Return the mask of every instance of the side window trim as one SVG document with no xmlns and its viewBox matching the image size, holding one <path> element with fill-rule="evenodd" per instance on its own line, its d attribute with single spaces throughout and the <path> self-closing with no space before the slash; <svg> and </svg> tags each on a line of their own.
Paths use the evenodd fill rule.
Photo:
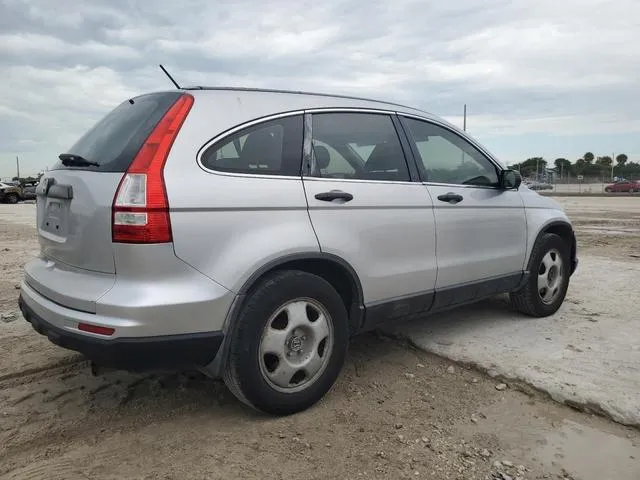
<svg viewBox="0 0 640 480">
<path fill-rule="evenodd" d="M 390 180 L 350 179 L 339 179 L 340 181 L 353 182 L 382 183 L 418 183 L 421 181 L 416 164 L 417 160 L 414 155 L 406 133 L 398 117 L 397 112 L 389 110 L 365 109 L 361 109 L 349 107 L 343 108 L 318 108 L 308 109 L 304 111 L 304 138 L 303 145 L 304 159 L 302 173 L 304 178 L 319 180 L 327 180 L 336 181 L 336 179 L 324 178 L 313 175 L 315 168 L 315 160 L 313 157 L 313 124 L 312 119 L 314 114 L 337 113 L 347 113 L 366 114 L 385 115 L 390 118 L 403 152 L 403 157 L 409 173 L 409 180 L 398 181 Z"/>
<path fill-rule="evenodd" d="M 408 125 L 406 123 L 407 118 L 419 118 L 413 117 L 408 117 L 403 114 L 398 114 L 397 117 L 405 137 L 407 139 L 411 153 L 411 158 L 412 156 L 414 166 L 418 173 L 418 177 L 420 182 L 424 183 L 428 183 L 428 178 L 423 168 L 421 168 L 420 154 L 419 154 L 415 140 L 412 135 Z M 424 120 L 423 118 L 418 120 Z"/>
<path fill-rule="evenodd" d="M 304 113 L 303 142 L 303 153 L 302 178 L 310 177 L 312 172 L 315 170 L 315 159 L 313 155 L 312 132 L 312 115 L 306 111 Z"/>
<path fill-rule="evenodd" d="M 409 141 L 410 148 L 421 179 L 422 183 L 426 184 L 441 185 L 446 185 L 469 188 L 497 189 L 497 186 L 472 185 L 468 184 L 456 184 L 436 182 L 430 181 L 424 171 L 420 167 L 421 159 L 416 142 L 406 121 L 408 119 L 418 120 L 444 129 L 473 146 L 495 169 L 498 176 L 503 167 L 497 163 L 483 148 L 474 141 L 462 135 L 447 125 L 427 118 L 402 113 L 398 113 L 399 120 L 403 130 Z"/>
<path fill-rule="evenodd" d="M 242 130 L 278 119 L 296 116 L 303 116 L 303 124 L 306 120 L 306 116 L 304 110 L 294 110 L 296 111 L 282 112 L 252 119 L 237 125 L 231 127 L 206 141 L 198 150 L 196 154 L 196 164 L 206 173 L 225 176 L 233 176 L 263 178 L 278 179 L 300 179 L 305 167 L 303 163 L 305 152 L 304 148 L 306 139 L 305 135 L 306 127 L 305 123 L 303 127 L 303 145 L 302 154 L 300 159 L 301 171 L 301 175 L 281 175 L 261 173 L 252 173 L 230 172 L 209 168 L 203 164 L 202 158 L 207 151 L 216 144 L 223 141 L 229 137 Z"/>
<path fill-rule="evenodd" d="M 394 113 L 391 117 L 403 150 L 405 159 L 409 170 L 410 178 L 411 182 L 422 182 L 417 163 L 418 160 L 412 147 L 412 143 L 397 113 Z"/>
</svg>

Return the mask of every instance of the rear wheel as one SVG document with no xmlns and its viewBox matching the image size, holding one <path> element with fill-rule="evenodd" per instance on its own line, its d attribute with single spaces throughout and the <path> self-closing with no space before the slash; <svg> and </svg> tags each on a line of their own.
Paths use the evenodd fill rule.
<svg viewBox="0 0 640 480">
<path fill-rule="evenodd" d="M 18 203 L 19 199 L 18 195 L 14 194 L 15 193 L 11 193 L 6 196 L 6 201 L 10 204 L 14 204 Z"/>
<path fill-rule="evenodd" d="M 633 187 L 629 189 L 629 193 L 634 193 L 634 191 L 635 191 Z"/>
<path fill-rule="evenodd" d="M 555 234 L 549 233 L 543 235 L 534 246 L 531 256 L 530 267 L 530 278 L 522 289 L 510 295 L 512 304 L 519 312 L 536 317 L 542 317 L 554 314 L 563 303 L 568 288 L 570 268 L 570 254 L 568 245 L 561 237 Z"/>
<path fill-rule="evenodd" d="M 225 382 L 233 393 L 246 404 L 265 413 L 283 415 L 299 412 L 311 406 L 321 399 L 334 383 L 344 363 L 348 342 L 348 321 L 346 309 L 340 296 L 328 282 L 317 276 L 302 271 L 281 271 L 268 276 L 249 296 L 230 334 L 229 354 L 224 375 Z"/>
</svg>

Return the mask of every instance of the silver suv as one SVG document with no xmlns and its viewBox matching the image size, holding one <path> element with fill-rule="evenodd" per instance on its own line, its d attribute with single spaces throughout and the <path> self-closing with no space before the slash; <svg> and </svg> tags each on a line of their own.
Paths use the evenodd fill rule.
<svg viewBox="0 0 640 480">
<path fill-rule="evenodd" d="M 343 365 L 350 335 L 508 292 L 516 309 L 530 316 L 548 316 L 560 307 L 577 264 L 575 236 L 570 222 L 558 205 L 523 186 L 518 173 L 507 169 L 472 138 L 439 118 L 410 107 L 359 98 L 296 92 L 199 87 L 141 95 L 123 102 L 83 136 L 42 179 L 37 189 L 37 226 L 42 253 L 26 265 L 19 304 L 26 320 L 54 343 L 80 352 L 99 365 L 131 370 L 196 367 L 214 377 L 223 377 L 231 390 L 246 404 L 270 414 L 289 414 L 312 406 L 331 388 Z"/>
</svg>

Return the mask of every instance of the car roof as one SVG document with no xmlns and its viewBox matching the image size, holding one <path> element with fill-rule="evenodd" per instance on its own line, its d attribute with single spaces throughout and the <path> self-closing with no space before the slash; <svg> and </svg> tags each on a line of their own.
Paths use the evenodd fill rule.
<svg viewBox="0 0 640 480">
<path fill-rule="evenodd" d="M 268 97 L 278 96 L 284 110 L 287 110 L 287 102 L 294 108 L 299 108 L 300 103 L 300 97 L 308 97 L 313 100 L 311 108 L 330 108 L 341 107 L 378 109 L 394 111 L 436 120 L 454 127 L 449 122 L 427 111 L 401 104 L 388 101 L 355 96 L 306 91 L 227 86 L 188 86 L 180 89 L 193 94 L 204 94 L 208 93 L 220 95 L 231 95 L 242 97 L 261 95 Z"/>
</svg>

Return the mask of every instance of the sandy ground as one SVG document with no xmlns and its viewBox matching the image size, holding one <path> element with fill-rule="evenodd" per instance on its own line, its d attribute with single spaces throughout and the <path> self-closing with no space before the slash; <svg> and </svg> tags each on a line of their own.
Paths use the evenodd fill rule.
<svg viewBox="0 0 640 480">
<path fill-rule="evenodd" d="M 420 348 L 457 361 L 475 365 L 493 375 L 524 381 L 548 393 L 556 400 L 605 412 L 615 420 L 627 424 L 640 426 L 640 398 L 637 393 L 640 382 L 640 319 L 637 308 L 637 297 L 628 293 L 640 277 L 640 260 L 628 263 L 590 256 L 584 258 L 572 281 L 569 294 L 561 310 L 554 316 L 542 319 L 529 319 L 511 311 L 505 299 L 500 298 L 401 327 L 399 332 Z M 603 274 L 615 270 L 615 276 Z"/>
<path fill-rule="evenodd" d="M 631 262 L 640 259 L 640 195 L 621 197 L 555 197 L 554 200 L 562 206 L 570 217 L 577 231 L 580 255 L 590 255 L 601 256 L 626 262 Z"/>
<path fill-rule="evenodd" d="M 502 298 L 398 328 L 397 333 L 424 350 L 455 360 L 475 365 L 491 374 L 522 380 L 548 393 L 556 400 L 602 412 L 619 422 L 640 426 L 640 398 L 638 394 L 640 375 L 640 319 L 638 312 L 637 282 L 640 278 L 640 197 L 620 198 L 559 197 L 555 200 L 562 204 L 576 226 L 579 243 L 580 265 L 572 280 L 566 302 L 556 316 L 545 319 L 530 320 L 509 311 Z"/>
<path fill-rule="evenodd" d="M 94 378 L 81 357 L 53 346 L 30 329 L 18 313 L 16 304 L 22 264 L 38 250 L 33 224 L 34 205 L 0 206 L 0 313 L 5 317 L 0 323 L 0 478 L 14 479 L 227 478 L 335 478 L 526 479 L 559 478 L 587 480 L 609 478 L 636 480 L 640 477 L 640 431 L 557 404 L 516 378 L 503 390 L 495 389 L 499 381 L 472 368 L 424 352 L 400 341 L 372 334 L 353 340 L 346 366 L 336 386 L 317 406 L 299 415 L 283 418 L 267 418 L 246 409 L 219 383 L 190 372 L 138 375 L 112 371 Z M 576 278 L 567 304 L 548 328 L 539 321 L 537 328 L 553 339 L 534 342 L 510 357 L 500 355 L 500 363 L 518 365 L 539 343 L 560 341 L 562 350 L 552 349 L 560 363 L 581 355 L 595 372 L 603 367 L 594 357 L 616 353 L 588 350 L 586 344 L 560 337 L 577 331 L 593 340 L 592 329 L 600 328 L 604 341 L 614 340 L 604 316 L 630 327 L 632 311 L 612 310 L 609 304 L 629 301 L 629 279 L 610 268 L 607 279 L 620 294 L 613 303 L 599 296 L 589 278 L 599 274 L 596 263 L 583 259 L 585 276 Z M 455 311 L 447 318 L 479 332 L 495 329 L 490 317 L 505 315 L 498 299 L 464 315 Z M 592 253 L 619 258 L 637 251 L 627 235 L 617 235 L 600 247 L 585 246 L 585 257 L 606 263 Z M 484 333 L 486 351 L 500 354 L 514 340 L 529 333 L 520 329 L 535 322 L 520 318 L 519 328 L 499 338 Z M 567 210 L 587 219 L 599 209 L 593 202 L 620 200 L 596 198 Z M 638 368 L 637 346 L 627 365 L 609 365 L 608 372 L 623 368 Z M 448 337 L 443 343 L 445 356 L 458 337 Z M 627 214 L 620 213 L 620 222 L 640 211 L 631 206 Z M 624 265 L 635 269 L 639 261 L 629 256 Z M 566 367 L 557 377 L 568 378 L 573 369 Z M 566 323 L 565 331 L 553 330 L 553 323 Z M 598 215 L 611 219 L 609 210 Z"/>
</svg>

